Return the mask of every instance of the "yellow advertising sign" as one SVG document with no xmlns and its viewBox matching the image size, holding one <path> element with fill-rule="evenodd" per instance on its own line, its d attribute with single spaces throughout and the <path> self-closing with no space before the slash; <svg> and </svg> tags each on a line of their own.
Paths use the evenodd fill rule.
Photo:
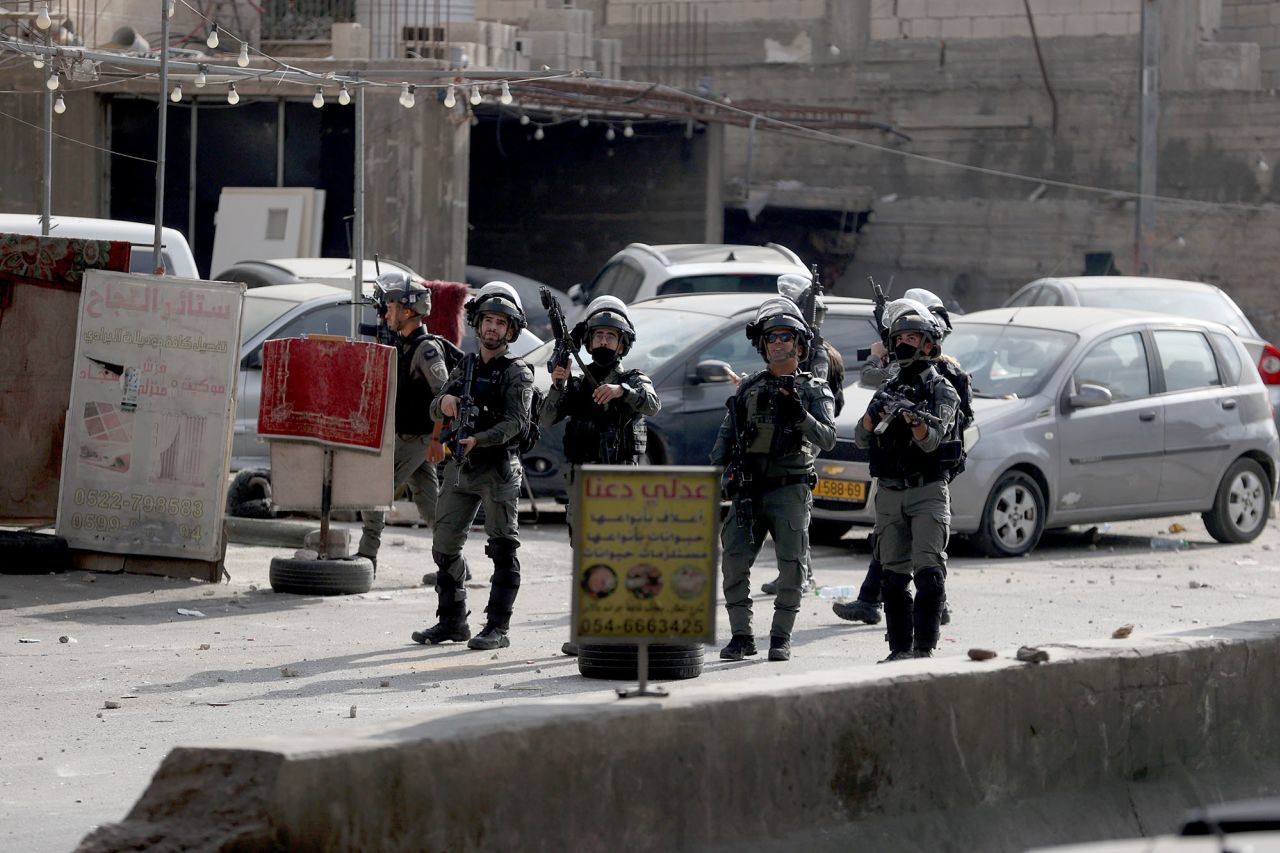
<svg viewBox="0 0 1280 853">
<path fill-rule="evenodd" d="M 574 564 L 572 640 L 580 643 L 715 642 L 714 620 L 719 552 L 719 468 L 690 466 L 651 467 L 587 465 L 577 470 L 577 522 L 574 534 Z"/>
</svg>

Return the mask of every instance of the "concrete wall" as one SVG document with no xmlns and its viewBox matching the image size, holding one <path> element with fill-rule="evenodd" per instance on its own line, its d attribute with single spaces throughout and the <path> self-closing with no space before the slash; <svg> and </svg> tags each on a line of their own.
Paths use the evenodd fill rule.
<svg viewBox="0 0 1280 853">
<path fill-rule="evenodd" d="M 1030 36 L 1030 28 L 1023 0 L 871 0 L 871 37 L 878 40 L 903 39 L 961 39 Z M 1030 4 L 1037 35 L 1042 38 L 1060 36 L 1123 36 L 1139 33 L 1140 0 L 1033 0 Z"/>
<path fill-rule="evenodd" d="M 1052 662 L 1034 667 L 1004 657 L 982 664 L 955 658 L 775 678 L 764 688 L 674 686 L 671 699 L 620 701 L 599 696 L 433 715 L 375 727 L 358 737 L 277 738 L 171 752 L 124 822 L 96 829 L 77 849 L 83 853 L 124 849 L 462 851 L 924 850 L 1021 851 L 1032 845 L 1172 831 L 1183 808 L 1205 801 L 1273 794 L 1280 789 L 1280 719 L 1266 698 L 1280 689 L 1280 622 L 1212 629 L 1199 637 L 1134 639 L 1048 647 Z"/>
<path fill-rule="evenodd" d="M 1219 37 L 1223 41 L 1257 43 L 1261 49 L 1262 85 L 1268 88 L 1280 87 L 1280 3 L 1275 0 L 1222 0 Z"/>
</svg>

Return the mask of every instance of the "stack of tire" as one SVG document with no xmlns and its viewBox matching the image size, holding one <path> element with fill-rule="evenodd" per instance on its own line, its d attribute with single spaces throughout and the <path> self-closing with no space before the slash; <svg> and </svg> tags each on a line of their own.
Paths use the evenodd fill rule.
<svg viewBox="0 0 1280 853">
<path fill-rule="evenodd" d="M 54 535 L 19 530 L 15 531 L 0 531 L 0 574 L 15 575 L 41 574 L 66 571 L 71 568 L 70 553 L 67 540 Z"/>
<path fill-rule="evenodd" d="M 577 656 L 580 675 L 589 678 L 629 681 L 638 681 L 638 647 L 634 645 L 600 644 L 581 644 Z M 648 647 L 648 671 L 647 676 L 649 680 L 680 680 L 698 677 L 702 672 L 704 660 L 704 648 L 701 644 L 685 645 L 653 644 Z"/>
</svg>

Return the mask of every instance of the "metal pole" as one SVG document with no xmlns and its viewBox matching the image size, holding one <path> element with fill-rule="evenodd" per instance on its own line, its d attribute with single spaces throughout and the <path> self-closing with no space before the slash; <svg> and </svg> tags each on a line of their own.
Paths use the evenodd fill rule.
<svg viewBox="0 0 1280 853">
<path fill-rule="evenodd" d="M 1139 102 L 1140 118 L 1138 160 L 1138 197 L 1136 207 L 1135 242 L 1135 275 L 1152 275 L 1155 271 L 1154 245 L 1155 231 L 1155 195 L 1157 187 L 1157 138 L 1159 111 L 1159 74 L 1160 12 L 1157 0 L 1141 0 L 1141 64 Z"/>
<path fill-rule="evenodd" d="M 169 34 L 169 26 L 168 5 L 174 0 L 161 0 L 160 74 L 156 169 L 155 224 L 153 247 L 153 272 L 157 275 L 162 275 L 166 272 L 162 251 L 162 234 L 164 215 L 165 173 L 167 134 L 168 74 Z"/>
<path fill-rule="evenodd" d="M 50 234 L 52 198 L 53 123 L 53 108 L 55 96 L 54 91 L 46 86 L 43 103 L 44 149 L 42 184 L 41 234 L 46 237 Z M 46 83 L 57 75 L 52 55 L 46 59 Z M 45 37 L 51 41 L 51 34 Z"/>
<path fill-rule="evenodd" d="M 355 172 L 352 251 L 353 255 L 354 277 L 352 289 L 351 324 L 353 340 L 359 338 L 359 324 L 362 312 L 360 303 L 363 298 L 362 288 L 363 282 L 365 192 L 365 94 L 364 87 L 356 86 L 353 93 L 355 111 L 354 122 Z"/>
</svg>

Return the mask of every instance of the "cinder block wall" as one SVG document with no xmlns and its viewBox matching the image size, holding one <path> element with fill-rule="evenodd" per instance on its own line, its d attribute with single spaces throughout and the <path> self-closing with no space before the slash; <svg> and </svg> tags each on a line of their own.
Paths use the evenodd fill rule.
<svg viewBox="0 0 1280 853">
<path fill-rule="evenodd" d="M 1280 87 L 1280 3 L 1275 0 L 1222 0 L 1219 39 L 1223 41 L 1252 42 L 1257 43 L 1261 50 L 1262 85 L 1267 88 Z"/>
</svg>

